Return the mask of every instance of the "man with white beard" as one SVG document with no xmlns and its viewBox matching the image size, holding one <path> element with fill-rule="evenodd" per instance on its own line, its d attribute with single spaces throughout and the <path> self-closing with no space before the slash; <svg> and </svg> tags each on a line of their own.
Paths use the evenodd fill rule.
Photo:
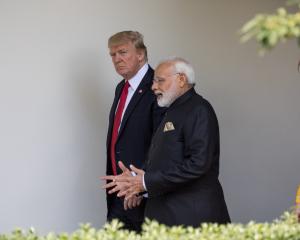
<svg viewBox="0 0 300 240">
<path fill-rule="evenodd" d="M 144 169 L 139 169 L 132 165 L 130 170 L 125 167 L 122 162 L 118 162 L 123 173 L 117 176 L 106 176 L 102 179 L 113 180 L 103 186 L 110 189 L 109 194 L 118 192 L 117 197 L 124 197 L 127 202 L 131 197 L 147 193 L 148 197 L 145 210 L 145 216 L 170 226 L 179 225 L 192 226 L 196 227 L 203 222 L 228 223 L 230 220 L 221 185 L 218 179 L 219 171 L 219 131 L 217 118 L 213 109 L 209 102 L 195 92 L 194 88 L 195 82 L 195 76 L 193 68 L 185 59 L 175 57 L 163 61 L 156 67 L 152 88 L 157 98 L 158 105 L 162 107 L 168 107 L 165 115 L 152 139 Z"/>
</svg>

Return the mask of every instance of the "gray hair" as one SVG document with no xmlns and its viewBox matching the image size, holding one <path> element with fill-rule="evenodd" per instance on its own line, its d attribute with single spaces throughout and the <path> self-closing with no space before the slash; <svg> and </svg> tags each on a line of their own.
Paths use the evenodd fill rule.
<svg viewBox="0 0 300 240">
<path fill-rule="evenodd" d="M 147 55 L 147 48 L 144 43 L 142 34 L 136 31 L 121 31 L 123 32 L 119 32 L 111 36 L 108 40 L 108 46 L 109 48 L 113 46 L 124 44 L 131 42 L 135 47 L 136 49 L 141 50 L 144 52 L 144 60 L 146 61 L 148 60 Z"/>
<path fill-rule="evenodd" d="M 195 85 L 195 72 L 191 64 L 185 59 L 180 57 L 172 56 L 173 57 L 169 57 L 159 62 L 158 66 L 164 64 L 171 64 L 173 67 L 175 72 L 184 74 L 187 78 L 188 84 Z"/>
</svg>

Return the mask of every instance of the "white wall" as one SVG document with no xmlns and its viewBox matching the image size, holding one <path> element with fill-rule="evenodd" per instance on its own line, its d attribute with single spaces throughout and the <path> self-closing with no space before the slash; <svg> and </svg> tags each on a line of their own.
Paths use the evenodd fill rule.
<svg viewBox="0 0 300 240">
<path fill-rule="evenodd" d="M 154 67 L 159 59 L 171 55 L 187 57 L 194 65 L 197 73 L 197 90 L 213 104 L 219 118 L 221 135 L 221 177 L 230 213 L 234 222 L 261 221 L 271 220 L 293 205 L 296 188 L 299 183 L 300 155 L 300 75 L 297 71 L 299 53 L 296 43 L 292 41 L 280 46 L 263 58 L 258 57 L 255 43 L 239 44 L 237 30 L 257 12 L 272 12 L 285 1 L 264 0 L 241 1 L 235 0 L 220 1 L 212 0 L 162 0 L 142 1 L 136 0 L 118 1 L 92 0 L 34 1 L 0 0 L 0 143 L 1 147 L 0 154 L 0 232 L 7 232 L 18 226 L 25 228 L 35 226 L 39 232 L 75 230 L 80 222 L 90 222 L 96 227 L 101 227 L 105 220 L 106 209 L 104 192 L 100 188 L 101 184 L 98 178 L 105 173 L 105 142 L 109 108 L 113 99 L 114 89 L 120 78 L 114 72 L 107 49 L 107 38 L 117 31 L 135 29 L 144 34 L 149 53 L 150 62 Z"/>
</svg>

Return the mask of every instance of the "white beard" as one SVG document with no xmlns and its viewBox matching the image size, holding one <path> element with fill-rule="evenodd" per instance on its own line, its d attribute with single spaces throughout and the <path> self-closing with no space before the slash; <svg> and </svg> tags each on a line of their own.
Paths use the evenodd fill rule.
<svg viewBox="0 0 300 240">
<path fill-rule="evenodd" d="M 157 98 L 157 102 L 160 107 L 169 107 L 178 97 L 178 90 L 176 84 L 173 83 L 168 90 L 163 93 Z"/>
</svg>

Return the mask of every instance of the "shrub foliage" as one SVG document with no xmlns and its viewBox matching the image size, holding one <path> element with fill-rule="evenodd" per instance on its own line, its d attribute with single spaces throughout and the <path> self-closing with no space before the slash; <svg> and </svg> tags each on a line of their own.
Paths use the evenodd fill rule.
<svg viewBox="0 0 300 240">
<path fill-rule="evenodd" d="M 199 228 L 185 227 L 180 226 L 168 227 L 157 222 L 146 220 L 143 226 L 143 231 L 139 234 L 132 231 L 121 229 L 122 223 L 115 220 L 110 223 L 106 223 L 101 229 L 96 229 L 90 226 L 90 224 L 82 224 L 79 229 L 72 233 L 62 233 L 58 234 L 54 233 L 49 233 L 43 236 L 36 233 L 36 231 L 32 228 L 26 231 L 19 229 L 14 230 L 12 233 L 0 235 L 0 240 L 126 240 L 189 240 L 193 240 L 197 239 L 202 240 L 286 240 L 300 240 L 300 224 L 297 222 L 295 213 L 285 212 L 281 218 L 270 223 L 257 223 L 252 221 L 247 224 L 239 224 L 235 223 L 223 225 L 204 223 L 199 226 Z"/>
</svg>

